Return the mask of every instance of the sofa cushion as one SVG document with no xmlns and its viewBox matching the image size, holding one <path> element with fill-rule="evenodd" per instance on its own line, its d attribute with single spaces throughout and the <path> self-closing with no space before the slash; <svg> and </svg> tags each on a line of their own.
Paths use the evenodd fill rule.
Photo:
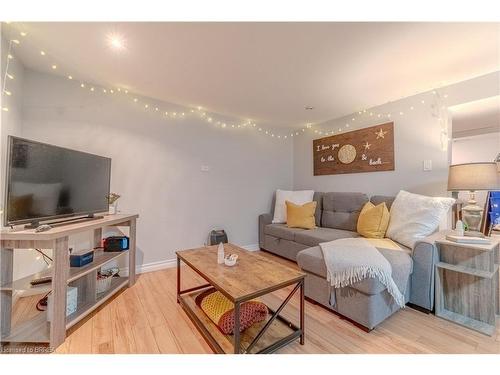
<svg viewBox="0 0 500 375">
<path fill-rule="evenodd" d="M 336 192 L 323 193 L 323 211 L 322 215 L 321 226 L 331 228 L 352 231 L 356 231 L 356 227 L 359 213 L 366 202 L 368 202 L 368 196 L 362 193 Z"/>
<path fill-rule="evenodd" d="M 336 229 L 319 227 L 317 228 L 303 231 L 295 233 L 295 241 L 302 244 L 310 246 L 317 246 L 319 243 L 331 241 L 342 238 L 346 238 L 359 237 L 358 233 L 350 231 Z"/>
<path fill-rule="evenodd" d="M 379 250 L 389 262 L 392 268 L 392 276 L 396 284 L 402 293 L 404 293 L 410 275 L 413 269 L 413 262 L 409 254 L 405 251 L 384 249 L 379 248 Z M 301 251 L 297 255 L 297 262 L 301 269 L 307 272 L 326 278 L 327 271 L 323 256 L 322 250 L 318 245 Z M 384 285 L 379 282 L 376 278 L 368 278 L 349 286 L 352 288 L 369 295 L 377 294 L 386 289 Z"/>
<path fill-rule="evenodd" d="M 287 223 L 287 211 L 285 202 L 289 201 L 298 205 L 313 201 L 314 191 L 312 190 L 290 191 L 277 189 L 275 195 L 275 202 L 274 215 L 272 223 Z"/>
<path fill-rule="evenodd" d="M 456 199 L 445 197 L 430 197 L 411 193 L 401 190 L 398 194 L 391 208 L 389 226 L 387 230 L 386 236 L 408 247 L 412 248 L 417 241 L 423 239 L 438 230 L 440 223 L 446 216 Z"/>
<path fill-rule="evenodd" d="M 375 195 L 371 197 L 370 200 L 375 206 L 379 205 L 381 203 L 386 203 L 387 209 L 390 210 L 393 202 L 394 202 L 395 198 L 395 196 L 387 196 L 379 195 Z"/>
<path fill-rule="evenodd" d="M 286 224 L 269 224 L 264 227 L 264 233 L 275 237 L 292 241 L 295 241 L 295 236 L 297 232 L 308 231 L 300 228 L 288 228 Z"/>
<path fill-rule="evenodd" d="M 384 201 L 380 205 L 375 205 L 371 202 L 367 202 L 364 206 L 360 213 L 357 224 L 357 232 L 364 237 L 369 238 L 384 238 L 389 221 L 390 214 Z"/>
<path fill-rule="evenodd" d="M 286 206 L 287 210 L 287 227 L 292 228 L 313 229 L 316 227 L 315 222 L 315 212 L 317 204 L 315 201 L 306 203 L 302 205 L 297 205 L 289 201 L 285 201 Z"/>
</svg>

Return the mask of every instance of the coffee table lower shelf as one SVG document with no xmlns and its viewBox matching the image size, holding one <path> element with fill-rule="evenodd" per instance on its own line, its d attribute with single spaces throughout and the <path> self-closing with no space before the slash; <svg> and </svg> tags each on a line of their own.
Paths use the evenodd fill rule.
<svg viewBox="0 0 500 375">
<path fill-rule="evenodd" d="M 247 353 L 247 348 L 252 341 L 266 324 L 274 312 L 269 308 L 270 312 L 266 320 L 255 324 L 241 333 L 240 338 L 240 353 L 252 354 L 260 354 L 271 353 L 299 338 L 301 334 L 301 330 L 297 327 L 280 316 L 277 317 L 262 336 L 256 343 L 249 353 Z M 234 336 L 222 333 L 218 328 L 196 304 L 195 297 L 206 289 L 179 295 L 179 303 L 213 350 L 217 353 L 224 354 L 232 354 L 235 352 L 234 347 Z"/>
</svg>

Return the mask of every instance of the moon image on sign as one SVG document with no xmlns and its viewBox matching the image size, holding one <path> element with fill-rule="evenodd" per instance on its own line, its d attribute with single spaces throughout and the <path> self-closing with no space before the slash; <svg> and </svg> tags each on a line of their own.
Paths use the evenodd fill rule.
<svg viewBox="0 0 500 375">
<path fill-rule="evenodd" d="M 338 158 L 340 162 L 344 164 L 348 164 L 352 163 L 355 159 L 356 155 L 356 151 L 355 147 L 349 144 L 348 144 L 341 147 L 338 152 Z"/>
</svg>

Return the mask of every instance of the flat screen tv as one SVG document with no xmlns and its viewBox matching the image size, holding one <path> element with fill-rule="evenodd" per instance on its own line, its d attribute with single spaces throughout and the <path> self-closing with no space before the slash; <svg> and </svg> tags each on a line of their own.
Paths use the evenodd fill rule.
<svg viewBox="0 0 500 375">
<path fill-rule="evenodd" d="M 8 143 L 5 214 L 4 219 L 4 225 L 15 225 L 25 223 L 35 224 L 39 222 L 65 217 L 86 215 L 91 216 L 95 213 L 107 211 L 108 207 L 107 198 L 110 188 L 111 159 L 100 156 L 25 139 L 9 136 Z"/>
</svg>

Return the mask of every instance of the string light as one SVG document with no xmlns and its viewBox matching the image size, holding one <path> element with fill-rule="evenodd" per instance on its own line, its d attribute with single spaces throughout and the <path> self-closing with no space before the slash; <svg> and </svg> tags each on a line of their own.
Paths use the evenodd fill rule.
<svg viewBox="0 0 500 375">
<path fill-rule="evenodd" d="M 189 109 L 189 113 L 200 116 L 200 117 L 204 118 L 207 123 L 215 123 L 222 128 L 227 128 L 228 124 L 217 121 L 206 113 L 201 106 L 197 106 L 198 114 L 194 108 Z M 252 129 L 257 127 L 257 123 L 252 123 L 252 120 L 247 120 L 240 124 L 229 124 L 231 128 L 238 129 L 250 127 Z M 101 87 L 96 87 L 88 85 L 90 93 L 101 89 L 103 93 L 109 93 L 114 94 L 115 90 Z M 184 112 L 165 112 L 165 116 L 172 118 L 184 118 L 187 114 Z M 266 134 L 274 138 L 287 139 L 288 135 L 278 135 L 266 130 Z M 40 56 L 49 57 L 45 50 L 39 50 Z M 117 92 L 123 92 L 128 95 L 128 90 L 119 88 L 116 88 Z M 58 69 L 58 65 L 54 63 L 48 65 L 54 70 Z M 79 84 L 81 88 L 86 88 L 87 84 L 81 80 Z M 19 45 L 21 43 L 16 39 L 11 40 L 11 44 Z M 6 76 L 10 79 L 14 79 L 13 75 L 9 73 L 6 68 Z M 7 58 L 10 60 L 14 59 L 14 56 L 9 51 Z M 68 80 L 74 80 L 73 76 L 68 74 L 66 76 Z M 12 95 L 11 91 L 5 90 L 5 95 L 10 96 Z M 24 37 L 28 34 L 25 32 L 20 32 L 20 36 Z M 133 98 L 135 103 L 139 102 L 139 98 Z M 149 109 L 149 104 L 144 104 L 145 109 Z M 161 108 L 155 107 L 155 111 L 159 112 Z M 313 124 L 308 124 L 307 127 L 311 128 Z M 4 107 L 3 110 L 8 111 L 8 107 Z M 263 131 L 263 127 L 259 127 L 259 131 Z M 296 135 L 300 134 L 297 130 Z M 300 129 L 304 132 L 304 128 Z M 293 136 L 292 132 L 291 136 Z"/>
<path fill-rule="evenodd" d="M 203 117 L 207 123 L 214 123 L 221 128 L 226 128 L 227 124 L 220 121 L 215 121 L 212 116 L 208 116 L 201 106 L 197 106 L 197 111 L 193 108 L 189 109 L 189 113 Z M 313 129 L 311 123 L 307 123 L 305 126 L 295 132 L 290 133 L 290 137 L 298 136 L 300 132 L 304 133 L 308 129 L 312 130 L 317 134 L 335 134 L 335 128 L 328 131 L 324 131 L 317 129 Z M 368 111 L 368 109 L 362 109 L 356 113 L 360 116 L 368 115 L 371 117 L 376 115 L 379 119 L 383 115 L 390 119 L 393 115 L 390 113 L 383 114 L 376 111 Z M 250 120 L 246 120 L 243 124 L 230 124 L 230 128 L 245 128 L 249 127 L 252 129 L 258 126 Z M 274 138 L 287 139 L 289 135 L 275 135 L 274 133 L 264 129 L 262 127 L 258 127 L 259 132 L 265 132 L 265 134 Z M 185 116 L 185 112 L 180 113 L 174 112 L 169 116 L 169 112 L 164 112 L 165 116 L 178 118 Z M 114 95 L 115 89 L 110 89 L 102 88 L 104 94 L 108 92 Z M 115 88 L 117 92 L 128 94 L 128 90 L 119 88 Z M 441 96 L 435 88 L 432 92 L 439 100 Z M 12 95 L 11 91 L 5 89 L 5 83 L 3 93 L 8 96 Z M 14 79 L 14 75 L 10 74 L 6 69 L 6 77 L 10 79 Z M 11 44 L 19 45 L 20 41 L 16 39 L 12 39 Z M 10 61 L 15 58 L 9 51 L 7 57 Z M 40 50 L 40 56 L 48 56 L 44 50 Z M 24 37 L 28 34 L 25 32 L 20 32 L 20 36 Z M 57 64 L 51 64 L 53 70 L 57 69 Z M 448 138 L 447 133 L 443 129 L 443 137 Z M 68 80 L 73 80 L 73 75 L 67 75 Z M 81 81 L 80 86 L 85 89 L 85 83 Z M 402 117 L 405 111 L 397 111 Z M 144 104 L 145 109 L 149 109 L 149 104 Z M 136 103 L 140 100 L 134 97 L 133 101 Z M 350 120 L 353 122 L 357 121 L 355 116 Z M 8 107 L 3 107 L 1 110 L 8 111 Z M 155 111 L 159 112 L 161 108 L 155 107 Z M 448 94 L 444 94 L 442 98 L 448 98 Z M 90 91 L 94 92 L 95 88 L 91 86 Z M 346 122 L 345 127 L 349 128 L 350 124 Z M 414 106 L 410 106 L 409 110 L 414 110 Z M 421 100 L 421 104 L 425 104 L 425 100 Z M 338 131 L 341 132 L 343 128 L 339 128 Z M 443 110 L 446 107 L 440 106 Z M 440 116 L 440 123 L 442 121 Z"/>
</svg>

